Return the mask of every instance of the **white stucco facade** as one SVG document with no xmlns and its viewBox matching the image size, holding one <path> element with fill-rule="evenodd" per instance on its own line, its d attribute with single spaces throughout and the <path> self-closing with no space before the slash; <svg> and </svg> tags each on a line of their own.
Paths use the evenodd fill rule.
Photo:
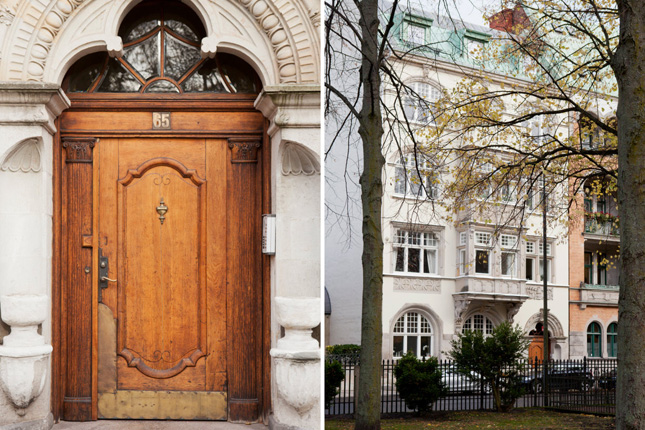
<svg viewBox="0 0 645 430">
<path fill-rule="evenodd" d="M 320 42 L 320 6 L 318 2 L 295 0 L 250 0 L 217 2 L 208 0 L 184 0 L 185 4 L 195 11 L 204 25 L 207 35 L 202 41 L 202 56 L 213 57 L 216 52 L 231 53 L 241 58 L 254 67 L 264 86 L 254 105 L 269 121 L 268 135 L 271 140 L 271 191 L 272 213 L 276 215 L 276 253 L 271 259 L 270 274 L 272 311 L 270 344 L 275 350 L 272 366 L 271 394 L 273 408 L 270 423 L 271 428 L 320 428 L 319 395 L 311 396 L 310 392 L 320 380 L 320 353 L 305 337 L 301 346 L 296 341 L 279 347 L 282 327 L 310 325 L 309 330 L 320 323 L 320 316 L 311 320 L 297 316 L 292 323 L 288 313 L 277 322 L 273 299 L 280 297 L 306 300 L 320 300 Z M 140 0 L 3 0 L 0 5 L 0 298 L 10 295 L 37 295 L 51 301 L 52 285 L 53 140 L 56 132 L 54 121 L 71 104 L 60 87 L 66 72 L 75 61 L 88 54 L 101 51 L 118 56 L 124 45 L 117 34 L 124 17 Z M 34 393 L 27 407 L 17 407 L 7 392 L 12 389 L 6 382 L 0 395 L 0 428 L 20 424 L 24 428 L 49 428 L 51 424 L 51 372 L 47 370 L 41 392 Z M 45 344 L 52 345 L 51 304 L 39 328 Z M 0 322 L 0 341 L 9 334 L 10 326 Z M 275 367 L 283 365 L 295 371 L 298 377 L 289 374 Z M 0 345 L 0 362 L 6 359 L 8 349 Z"/>
<path fill-rule="evenodd" d="M 542 282 L 538 273 L 541 256 L 542 216 L 539 208 L 532 208 L 520 225 L 514 225 L 500 215 L 505 205 L 514 206 L 516 200 L 501 204 L 499 197 L 471 201 L 472 206 L 489 205 L 490 218 L 469 216 L 466 210 L 449 212 L 453 196 L 444 196 L 442 186 L 452 180 L 443 172 L 437 174 L 438 195 L 417 197 L 403 190 L 402 181 L 414 188 L 410 178 L 416 171 L 412 164 L 407 166 L 407 177 L 403 180 L 401 157 L 416 152 L 403 126 L 387 116 L 399 111 L 407 103 L 404 90 L 386 83 L 382 95 L 387 111 L 383 145 L 385 158 L 382 227 L 384 245 L 383 264 L 383 359 L 395 358 L 411 348 L 403 346 L 405 315 L 421 315 L 425 320 L 415 320 L 415 324 L 430 324 L 415 334 L 432 338 L 429 345 L 420 342 L 418 348 L 427 348 L 425 354 L 417 350 L 419 356 L 428 354 L 445 359 L 451 342 L 476 315 L 494 326 L 504 321 L 519 325 L 527 336 L 543 318 Z M 334 210 L 327 213 L 326 284 L 331 297 L 330 344 L 360 343 L 360 305 L 362 284 L 360 253 L 360 206 L 355 203 L 358 199 L 359 151 L 353 146 L 357 140 L 347 136 L 348 130 L 334 130 L 334 121 L 329 119 L 326 133 L 328 140 L 339 135 L 329 153 L 327 165 L 333 169 L 333 183 L 328 179 L 327 205 Z M 469 31 L 483 35 L 490 29 L 458 23 L 454 29 L 449 19 L 441 36 L 430 36 L 442 18 L 403 8 L 395 22 L 426 23 L 426 54 L 415 54 L 414 44 L 399 40 L 400 56 L 393 56 L 389 65 L 402 82 L 430 100 L 442 91 L 451 92 L 465 77 L 475 74 L 466 52 L 450 52 Z M 547 277 L 548 287 L 549 328 L 553 360 L 569 358 L 568 339 L 569 326 L 568 296 L 569 272 L 567 227 L 550 214 L 547 237 L 549 273 Z M 424 257 L 420 256 L 413 270 L 407 268 L 409 253 L 396 253 L 409 234 L 422 234 L 417 240 L 430 242 L 412 248 L 429 251 L 433 256 L 428 269 L 421 269 Z M 521 86 L 527 83 L 500 73 L 490 72 L 485 77 L 487 90 L 494 91 L 510 84 Z M 476 250 L 489 251 L 486 273 L 477 273 L 475 269 Z M 429 121 L 416 121 L 415 113 L 409 111 L 407 118 L 422 137 Z M 405 39 L 406 24 L 396 24 L 391 37 Z M 512 256 L 512 268 L 502 273 L 502 254 Z M 566 135 L 571 132 L 567 117 L 562 117 L 558 131 Z M 476 236 L 481 233 L 490 235 L 490 244 L 476 243 Z M 510 97 L 504 108 L 504 114 L 513 114 L 515 107 Z M 502 235 L 514 238 L 514 244 L 502 244 Z M 416 188 L 425 180 L 417 177 Z M 339 222 L 340 214 L 351 214 Z M 351 243 L 346 237 L 350 231 Z"/>
</svg>

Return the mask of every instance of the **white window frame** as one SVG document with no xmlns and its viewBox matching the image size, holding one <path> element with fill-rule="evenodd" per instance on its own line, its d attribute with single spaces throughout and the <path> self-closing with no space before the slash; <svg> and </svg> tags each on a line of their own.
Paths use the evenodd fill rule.
<svg viewBox="0 0 645 430">
<path fill-rule="evenodd" d="M 467 274 L 466 268 L 467 266 L 467 249 L 463 248 L 458 250 L 458 264 L 459 276 L 466 276 Z"/>
<path fill-rule="evenodd" d="M 480 313 L 471 315 L 467 318 L 462 327 L 462 333 L 467 330 L 483 332 L 485 336 L 490 336 L 492 333 L 492 331 L 495 327 L 495 325 L 490 318 L 483 314 Z M 481 328 L 478 327 L 480 320 L 481 322 Z"/>
<path fill-rule="evenodd" d="M 426 44 L 427 30 L 427 26 L 407 21 L 406 41 L 409 45 L 414 46 L 422 46 Z"/>
<path fill-rule="evenodd" d="M 547 241 L 547 250 L 546 248 L 547 253 L 547 257 L 551 257 L 552 255 L 552 243 Z M 542 256 L 543 254 L 543 243 L 544 242 L 540 241 L 538 243 L 538 255 Z"/>
<path fill-rule="evenodd" d="M 527 281 L 529 281 L 536 282 L 537 274 L 537 270 L 535 261 L 536 261 L 535 257 L 533 257 L 527 256 L 526 260 L 525 277 Z M 532 268 L 531 273 L 532 277 L 530 279 L 528 276 L 528 270 L 529 264 Z"/>
<path fill-rule="evenodd" d="M 501 248 L 506 249 L 515 249 L 517 244 L 518 237 L 515 235 L 501 234 L 500 237 L 500 244 Z"/>
<path fill-rule="evenodd" d="M 429 83 L 416 81 L 408 84 L 409 90 L 404 96 L 402 100 L 406 117 L 409 122 L 419 124 L 434 124 L 434 104 L 441 96 L 441 92 L 439 88 Z M 421 97 L 424 101 L 420 100 Z"/>
<path fill-rule="evenodd" d="M 517 252 L 502 251 L 501 253 L 500 268 L 500 272 L 502 277 L 506 277 L 515 278 L 517 271 Z M 509 258 L 508 257 L 512 258 L 512 262 L 511 262 L 510 266 L 511 267 L 507 266 L 508 269 L 506 273 L 504 272 L 505 262 L 505 258 Z"/>
<path fill-rule="evenodd" d="M 552 260 L 551 258 L 547 258 L 547 284 L 552 282 Z M 539 281 L 543 283 L 543 270 L 542 268 L 544 259 L 540 257 L 538 260 L 538 273 Z"/>
<path fill-rule="evenodd" d="M 418 162 L 415 164 L 415 158 L 413 153 L 401 157 L 395 168 L 394 182 L 394 195 L 399 196 L 412 197 L 418 199 L 434 200 L 438 198 L 439 194 L 439 189 L 438 172 L 431 162 L 421 155 L 417 156 Z"/>
<path fill-rule="evenodd" d="M 409 351 L 409 344 L 414 336 L 416 343 L 417 358 L 429 357 L 433 355 L 434 347 L 434 329 L 431 320 L 422 313 L 415 310 L 410 310 L 402 314 L 396 321 L 392 331 L 392 350 L 394 359 L 399 359 Z M 394 353 L 395 337 L 403 337 L 403 348 L 400 354 Z M 426 355 L 422 354 L 422 338 L 429 338 L 429 347 Z M 430 331 L 424 331 L 423 322 L 427 323 L 426 327 Z M 415 327 L 415 330 L 410 330 L 411 325 Z"/>
<path fill-rule="evenodd" d="M 476 231 L 475 234 L 475 245 L 478 246 L 487 246 L 487 247 L 491 246 L 492 236 L 492 234 L 488 232 L 484 232 Z"/>
<path fill-rule="evenodd" d="M 467 232 L 460 232 L 460 246 L 466 245 L 467 241 Z"/>
<path fill-rule="evenodd" d="M 406 273 L 424 275 L 437 275 L 439 268 L 439 251 L 440 237 L 438 233 L 434 232 L 413 231 L 402 229 L 397 229 L 394 236 L 393 247 L 394 273 Z M 418 250 L 419 258 L 419 271 L 410 271 L 410 256 L 411 250 Z M 425 271 L 427 253 L 434 253 L 434 258 L 432 261 L 434 267 L 430 267 L 430 263 L 428 261 L 428 271 Z M 402 251 L 402 266 L 403 270 L 398 270 L 399 254 Z"/>
</svg>

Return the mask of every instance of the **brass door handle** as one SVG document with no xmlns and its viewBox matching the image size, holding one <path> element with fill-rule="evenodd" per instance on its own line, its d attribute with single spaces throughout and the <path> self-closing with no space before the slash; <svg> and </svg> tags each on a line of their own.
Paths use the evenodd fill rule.
<svg viewBox="0 0 645 430">
<path fill-rule="evenodd" d="M 106 282 L 118 282 L 116 281 L 118 280 L 109 278 L 106 276 L 102 276 L 100 279 L 101 281 Z"/>
</svg>

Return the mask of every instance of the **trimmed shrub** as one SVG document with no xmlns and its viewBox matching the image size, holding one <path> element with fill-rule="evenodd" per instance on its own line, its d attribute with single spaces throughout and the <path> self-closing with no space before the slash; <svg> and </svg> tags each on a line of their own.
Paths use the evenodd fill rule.
<svg viewBox="0 0 645 430">
<path fill-rule="evenodd" d="M 331 362 L 325 361 L 325 407 L 328 407 L 334 397 L 338 394 L 340 386 L 345 376 L 341 363 L 338 361 L 333 361 Z"/>
<path fill-rule="evenodd" d="M 394 370 L 394 374 L 396 378 L 396 389 L 408 408 L 416 410 L 420 413 L 431 410 L 433 404 L 437 399 L 446 394 L 446 389 L 441 379 L 442 374 L 439 368 L 438 360 L 434 357 L 430 357 L 424 360 L 419 360 L 411 351 L 399 360 Z"/>
</svg>

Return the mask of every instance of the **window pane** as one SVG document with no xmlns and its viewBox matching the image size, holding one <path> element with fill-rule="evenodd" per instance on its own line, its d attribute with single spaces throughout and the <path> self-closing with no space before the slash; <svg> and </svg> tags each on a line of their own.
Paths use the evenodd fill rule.
<svg viewBox="0 0 645 430">
<path fill-rule="evenodd" d="M 174 3 L 168 5 L 164 11 L 164 24 L 177 34 L 191 41 L 198 43 L 206 36 L 203 26 L 200 20 L 193 10 L 186 6 L 180 3 Z"/>
<path fill-rule="evenodd" d="M 182 87 L 185 92 L 205 92 L 228 93 L 230 92 L 224 82 L 217 67 L 215 60 L 211 58 L 211 60 L 206 61 L 188 78 L 182 83 Z"/>
<path fill-rule="evenodd" d="M 394 328 L 394 332 L 397 333 L 402 333 L 404 332 L 405 316 L 406 315 L 402 315 L 397 321 Z"/>
<path fill-rule="evenodd" d="M 534 277 L 534 260 L 530 258 L 526 258 L 526 279 L 529 280 L 535 280 Z"/>
<path fill-rule="evenodd" d="M 515 271 L 514 269 L 515 263 L 515 253 L 502 253 L 502 261 L 501 263 L 502 275 L 507 276 L 513 276 Z"/>
<path fill-rule="evenodd" d="M 473 318 L 473 330 L 483 332 L 484 324 L 484 319 L 483 315 L 475 315 Z"/>
<path fill-rule="evenodd" d="M 430 333 L 432 332 L 431 327 L 429 322 L 425 317 L 421 315 L 420 317 L 421 321 L 421 325 L 420 332 L 423 333 Z"/>
<path fill-rule="evenodd" d="M 395 167 L 395 193 L 400 194 L 406 194 L 406 176 L 404 167 Z"/>
<path fill-rule="evenodd" d="M 122 23 L 119 30 L 119 36 L 123 38 L 123 43 L 131 42 L 140 38 L 150 33 L 161 25 L 161 7 L 150 8 L 142 5 L 134 8 L 126 17 Z"/>
<path fill-rule="evenodd" d="M 408 42 L 413 45 L 423 45 L 425 42 L 425 27 L 409 24 L 408 25 Z"/>
<path fill-rule="evenodd" d="M 427 357 L 431 355 L 431 338 L 427 336 L 422 336 L 421 339 L 421 356 L 423 357 Z"/>
<path fill-rule="evenodd" d="M 169 34 L 165 34 L 164 74 L 178 81 L 189 69 L 195 65 L 201 60 L 201 56 L 199 48 L 187 44 L 175 38 Z"/>
<path fill-rule="evenodd" d="M 410 352 L 410 351 L 414 353 L 414 355 L 418 356 L 418 336 L 407 336 L 407 351 L 405 352 Z"/>
<path fill-rule="evenodd" d="M 223 77 L 229 84 L 233 88 L 235 93 L 252 94 L 259 93 L 262 87 L 259 77 L 253 68 L 243 60 L 233 55 L 223 53 L 217 55 L 216 59 L 220 68 L 221 73 Z"/>
<path fill-rule="evenodd" d="M 164 93 L 171 92 L 178 93 L 180 92 L 177 86 L 176 87 L 173 83 L 166 80 L 160 80 L 152 82 L 148 87 L 145 88 L 144 93 Z"/>
<path fill-rule="evenodd" d="M 403 354 L 404 343 L 403 342 L 404 337 L 402 336 L 394 336 L 393 339 L 393 356 L 396 357 L 401 357 Z"/>
<path fill-rule="evenodd" d="M 413 312 L 411 312 L 407 314 L 407 333 L 417 333 L 418 331 L 418 314 Z"/>
<path fill-rule="evenodd" d="M 141 83 L 116 59 L 110 59 L 107 72 L 97 90 L 99 92 L 138 92 L 141 87 Z"/>
<path fill-rule="evenodd" d="M 436 250 L 425 250 L 425 254 L 426 258 L 424 260 L 424 273 L 436 273 Z"/>
<path fill-rule="evenodd" d="M 104 52 L 99 52 L 84 57 L 71 67 L 68 73 L 69 79 L 67 91 L 70 92 L 84 92 L 89 91 L 92 85 L 99 75 L 104 66 L 107 59 L 107 54 Z"/>
<path fill-rule="evenodd" d="M 416 273 L 420 272 L 420 249 L 412 248 L 408 248 L 408 264 L 407 271 Z"/>
<path fill-rule="evenodd" d="M 144 41 L 128 47 L 124 47 L 123 54 L 123 59 L 127 61 L 141 76 L 145 80 L 160 76 L 160 54 L 159 52 L 160 34 L 158 33 Z"/>
<path fill-rule="evenodd" d="M 485 274 L 489 273 L 488 255 L 489 253 L 488 251 L 480 250 L 476 250 L 476 254 L 475 269 L 476 273 L 485 273 Z"/>
<path fill-rule="evenodd" d="M 405 248 L 396 248 L 396 265 L 395 270 L 401 272 L 405 271 L 404 265 L 405 257 L 404 258 L 405 252 Z"/>
</svg>

